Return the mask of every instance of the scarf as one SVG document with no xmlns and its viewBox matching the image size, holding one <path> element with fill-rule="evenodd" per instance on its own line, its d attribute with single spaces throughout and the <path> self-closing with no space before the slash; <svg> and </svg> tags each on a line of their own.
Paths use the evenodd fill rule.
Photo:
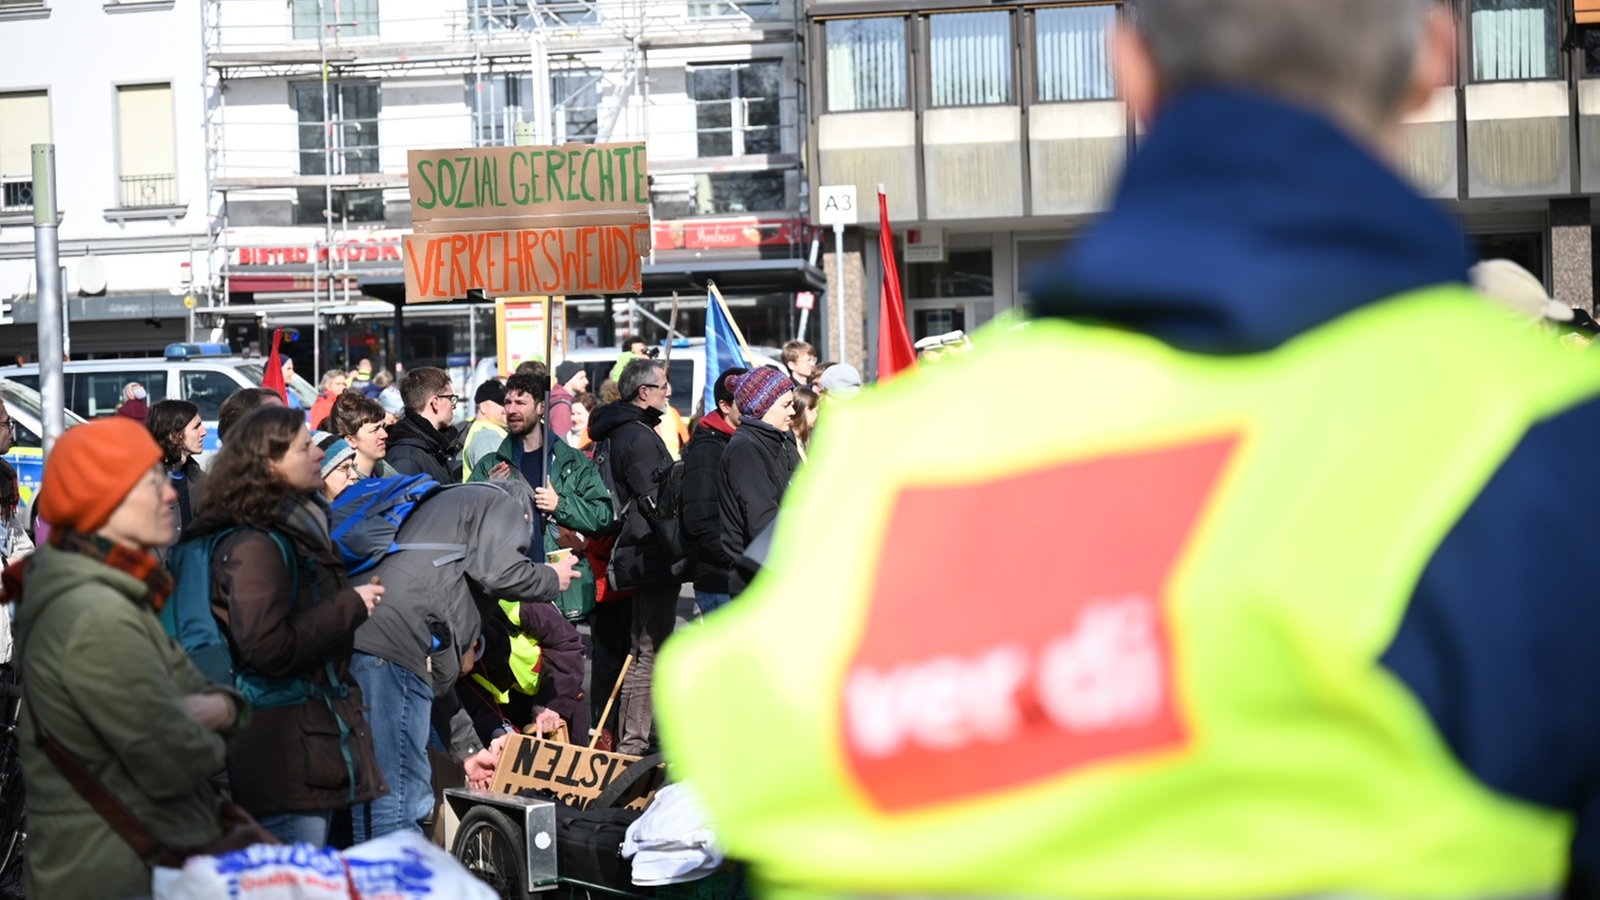
<svg viewBox="0 0 1600 900">
<path fill-rule="evenodd" d="M 155 555 L 141 550 L 136 550 L 101 537 L 62 529 L 53 530 L 49 542 L 52 547 L 65 552 L 76 553 L 133 577 L 144 583 L 146 587 L 144 598 L 155 612 L 159 612 L 174 589 L 174 580 Z M 19 602 L 22 596 L 24 559 L 8 566 L 0 578 L 0 603 Z"/>
</svg>

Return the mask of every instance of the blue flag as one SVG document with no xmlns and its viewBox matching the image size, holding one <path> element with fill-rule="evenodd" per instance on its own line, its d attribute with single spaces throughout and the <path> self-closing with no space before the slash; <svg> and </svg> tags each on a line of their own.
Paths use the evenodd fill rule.
<svg viewBox="0 0 1600 900">
<path fill-rule="evenodd" d="M 704 409 L 707 414 L 717 410 L 714 390 L 717 377 L 722 371 L 734 367 L 750 368 L 744 355 L 737 331 L 718 293 L 713 289 L 708 288 L 705 337 L 705 376 Z"/>
</svg>

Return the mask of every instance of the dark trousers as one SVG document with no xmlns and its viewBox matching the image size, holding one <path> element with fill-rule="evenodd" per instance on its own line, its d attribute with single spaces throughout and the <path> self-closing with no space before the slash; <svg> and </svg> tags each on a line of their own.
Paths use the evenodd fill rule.
<svg viewBox="0 0 1600 900">
<path fill-rule="evenodd" d="M 641 757 L 649 752 L 653 725 L 653 705 L 651 686 L 655 659 L 660 647 L 675 627 L 679 584 L 635 589 L 632 601 L 632 615 L 630 625 L 630 651 L 635 658 L 624 680 L 621 695 L 621 729 L 618 739 L 618 752 Z"/>
<path fill-rule="evenodd" d="M 608 722 L 601 722 L 600 718 L 615 686 L 631 644 L 630 631 L 632 616 L 632 598 L 624 597 L 597 604 L 589 619 L 592 645 L 590 649 L 591 675 L 588 694 L 593 728 L 610 728 L 614 736 L 618 733 L 619 707 L 614 705 Z"/>
</svg>

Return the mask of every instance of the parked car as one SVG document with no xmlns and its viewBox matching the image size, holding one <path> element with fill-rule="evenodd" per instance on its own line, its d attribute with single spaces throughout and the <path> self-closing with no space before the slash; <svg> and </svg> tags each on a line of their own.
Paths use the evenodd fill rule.
<svg viewBox="0 0 1600 900">
<path fill-rule="evenodd" d="M 243 387 L 260 387 L 265 372 L 266 358 L 233 356 L 223 344 L 172 343 L 161 357 L 69 361 L 65 365 L 64 388 L 68 410 L 87 420 L 112 414 L 120 401 L 124 385 L 135 381 L 144 387 L 152 404 L 162 399 L 184 399 L 197 405 L 207 429 L 205 450 L 214 450 L 218 447 L 215 431 L 217 414 L 224 399 Z M 37 391 L 39 384 L 38 364 L 0 367 L 0 378 L 9 379 Z M 291 404 L 309 410 L 315 400 L 316 390 L 298 374 L 291 377 L 287 387 L 292 396 Z"/>
<path fill-rule="evenodd" d="M 37 391 L 21 383 L 0 378 L 0 396 L 13 423 L 13 448 L 3 456 L 18 473 L 25 521 L 32 523 L 31 504 L 42 480 L 43 468 L 43 428 L 42 401 Z M 70 409 L 65 412 L 66 427 L 71 427 L 85 420 Z"/>
</svg>

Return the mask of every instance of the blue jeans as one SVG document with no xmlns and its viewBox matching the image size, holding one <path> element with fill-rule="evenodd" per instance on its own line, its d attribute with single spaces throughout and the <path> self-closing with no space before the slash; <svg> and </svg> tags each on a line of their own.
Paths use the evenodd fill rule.
<svg viewBox="0 0 1600 900">
<path fill-rule="evenodd" d="M 708 615 L 713 611 L 727 604 L 732 596 L 728 593 L 718 593 L 695 590 L 695 603 L 702 617 Z"/>
<path fill-rule="evenodd" d="M 281 841 L 287 844 L 306 843 L 318 848 L 326 846 L 333 811 L 328 810 L 313 812 L 280 812 L 259 817 L 258 822 Z"/>
<path fill-rule="evenodd" d="M 433 691 L 424 680 L 402 666 L 369 654 L 354 653 L 349 670 L 361 688 L 364 701 L 371 711 L 367 718 L 371 729 L 377 760 L 391 791 L 386 796 L 352 807 L 353 839 L 358 843 L 405 829 L 421 832 L 421 822 L 432 812 L 434 801 L 430 760 L 427 752 Z"/>
</svg>

